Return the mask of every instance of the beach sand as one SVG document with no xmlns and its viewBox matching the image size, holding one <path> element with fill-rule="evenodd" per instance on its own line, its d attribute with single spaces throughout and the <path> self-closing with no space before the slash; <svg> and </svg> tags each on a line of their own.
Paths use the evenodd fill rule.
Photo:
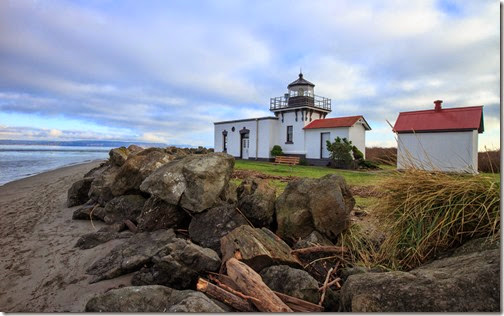
<svg viewBox="0 0 504 316">
<path fill-rule="evenodd" d="M 90 277 L 84 271 L 96 260 L 122 241 L 114 240 L 91 249 L 83 250 L 73 247 L 81 235 L 95 231 L 105 224 L 94 220 L 94 226 L 88 220 L 72 220 L 72 212 L 79 207 L 66 208 L 67 191 L 72 183 L 82 178 L 85 173 L 100 163 L 92 162 L 62 168 L 12 182 L 0 187 L 0 312 L 83 312 L 86 303 L 94 294 L 103 292 L 111 288 L 129 284 L 131 276 L 127 275 L 115 279 L 89 284 Z"/>
</svg>

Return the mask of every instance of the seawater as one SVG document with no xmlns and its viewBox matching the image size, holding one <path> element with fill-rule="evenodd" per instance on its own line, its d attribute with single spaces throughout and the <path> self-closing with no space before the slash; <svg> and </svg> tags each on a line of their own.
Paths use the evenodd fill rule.
<svg viewBox="0 0 504 316">
<path fill-rule="evenodd" d="M 88 147 L 66 146 L 50 146 L 28 145 L 0 145 L 0 185 L 16 180 L 65 166 L 92 161 L 94 160 L 107 159 L 108 155 L 109 147 Z"/>
</svg>

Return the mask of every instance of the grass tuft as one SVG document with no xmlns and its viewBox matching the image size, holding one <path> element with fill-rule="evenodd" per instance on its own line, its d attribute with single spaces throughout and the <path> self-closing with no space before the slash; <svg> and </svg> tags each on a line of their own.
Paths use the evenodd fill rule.
<svg viewBox="0 0 504 316">
<path fill-rule="evenodd" d="M 470 239 L 480 237 L 497 236 L 500 228 L 500 215 L 499 211 L 500 197 L 500 183 L 491 178 L 479 175 L 461 175 L 423 171 L 414 169 L 385 178 L 380 186 L 385 189 L 384 195 L 379 199 L 375 209 L 378 216 L 385 225 L 386 238 L 382 246 L 377 260 L 394 269 L 408 270 L 418 266 L 442 252 L 457 246 Z"/>
</svg>

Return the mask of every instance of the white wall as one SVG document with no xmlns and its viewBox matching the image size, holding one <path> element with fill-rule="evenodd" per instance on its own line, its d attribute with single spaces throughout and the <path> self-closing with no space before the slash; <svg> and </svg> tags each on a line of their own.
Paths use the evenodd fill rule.
<svg viewBox="0 0 504 316">
<path fill-rule="evenodd" d="M 235 157 L 240 157 L 241 136 L 239 131 L 245 128 L 249 130 L 249 159 L 256 159 L 256 147 L 257 145 L 258 158 L 269 158 L 272 146 L 275 144 L 277 136 L 277 119 L 273 118 L 269 119 L 262 119 L 258 120 L 254 119 L 243 121 L 224 123 L 220 123 L 214 124 L 214 150 L 217 152 L 223 152 L 223 137 L 222 132 L 226 129 L 228 141 L 227 153 Z M 259 143 L 257 143 L 257 136 L 259 136 Z M 233 126 L 235 129 L 234 133 L 232 130 Z M 255 134 L 258 130 L 259 134 Z M 256 129 L 259 125 L 259 130 Z"/>
<path fill-rule="evenodd" d="M 397 169 L 405 169 L 413 165 L 418 168 L 428 170 L 452 171 L 457 172 L 477 172 L 478 131 L 468 131 L 466 132 L 450 132 L 428 133 L 406 133 L 398 134 L 398 146 Z"/>
<path fill-rule="evenodd" d="M 352 144 L 358 148 L 363 154 L 365 159 L 365 136 L 366 132 L 365 128 L 363 124 L 358 122 L 351 127 L 349 129 L 349 135 L 348 140 L 352 141 Z"/>
<path fill-rule="evenodd" d="M 321 157 L 320 153 L 321 145 L 321 133 L 330 132 L 330 141 L 333 142 L 336 137 L 345 138 L 349 138 L 349 127 L 341 127 L 339 128 L 312 129 L 305 130 L 306 158 L 313 159 L 320 159 Z M 327 146 L 324 143 L 323 146 Z"/>
<path fill-rule="evenodd" d="M 280 113 L 278 118 L 279 118 L 277 126 L 278 142 L 277 144 L 281 146 L 284 153 L 287 154 L 306 154 L 307 150 L 305 143 L 305 132 L 304 127 L 313 121 L 321 117 L 321 112 L 313 111 L 310 121 L 310 115 L 308 110 L 305 110 L 303 115 L 300 109 L 297 114 L 297 122 L 296 119 L 296 115 L 295 111 L 284 112 L 284 120 L 282 123 L 282 116 Z M 286 144 L 287 136 L 287 126 L 291 126 L 289 125 L 293 126 L 293 144 Z M 308 116 L 307 120 L 304 115 Z"/>
<path fill-rule="evenodd" d="M 278 139 L 279 135 L 278 131 L 279 127 L 279 120 L 267 119 L 269 120 L 259 120 L 259 139 L 258 154 L 258 158 L 271 158 L 271 150 L 273 146 L 279 143 Z"/>
<path fill-rule="evenodd" d="M 305 143 L 304 131 L 305 121 L 301 121 L 301 111 L 298 111 L 298 119 L 296 122 L 295 117 L 296 117 L 295 112 L 283 112 L 283 123 L 282 120 L 282 114 L 279 115 L 279 122 L 277 132 L 279 145 L 282 147 L 282 151 L 286 154 L 305 154 L 305 148 L 304 141 Z M 293 144 L 286 144 L 287 138 L 287 126 L 293 126 Z"/>
</svg>

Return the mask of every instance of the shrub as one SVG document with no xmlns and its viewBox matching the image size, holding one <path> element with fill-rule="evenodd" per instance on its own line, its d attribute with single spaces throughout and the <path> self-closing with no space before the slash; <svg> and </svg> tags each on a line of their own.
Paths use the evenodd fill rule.
<svg viewBox="0 0 504 316">
<path fill-rule="evenodd" d="M 271 155 L 274 156 L 279 156 L 283 155 L 283 152 L 281 146 L 277 145 L 274 145 L 271 151 Z"/>
<path fill-rule="evenodd" d="M 394 167 L 397 163 L 397 148 L 393 147 L 389 148 L 377 147 L 368 147 L 365 149 L 366 153 L 366 159 L 375 163 L 380 164 L 393 165 Z"/>
<path fill-rule="evenodd" d="M 363 168 L 374 169 L 380 169 L 378 165 L 375 163 L 371 161 L 362 159 L 362 160 L 359 161 L 359 166 Z"/>
<path fill-rule="evenodd" d="M 356 160 L 363 160 L 364 158 L 364 156 L 362 152 L 355 146 L 353 146 L 352 149 L 353 158 Z"/>
<path fill-rule="evenodd" d="M 349 141 L 345 138 L 342 139 L 338 136 L 332 144 L 329 140 L 326 143 L 327 148 L 330 153 L 331 159 L 338 164 L 342 164 L 348 166 L 352 163 L 352 156 L 351 154 L 353 146 L 351 141 Z"/>
<path fill-rule="evenodd" d="M 304 158 L 300 158 L 299 166 L 300 165 L 307 166 L 309 165 L 307 160 Z"/>
<path fill-rule="evenodd" d="M 412 269 L 429 260 L 442 252 L 455 247 L 470 239 L 480 237 L 497 236 L 500 229 L 500 215 L 499 211 L 500 197 L 500 184 L 483 175 L 462 175 L 430 172 L 412 169 L 386 178 L 381 185 L 384 189 L 384 193 L 378 201 L 376 212 L 383 222 L 388 224 L 385 228 L 387 236 L 380 250 L 379 261 L 383 264 L 395 269 Z"/>
</svg>

